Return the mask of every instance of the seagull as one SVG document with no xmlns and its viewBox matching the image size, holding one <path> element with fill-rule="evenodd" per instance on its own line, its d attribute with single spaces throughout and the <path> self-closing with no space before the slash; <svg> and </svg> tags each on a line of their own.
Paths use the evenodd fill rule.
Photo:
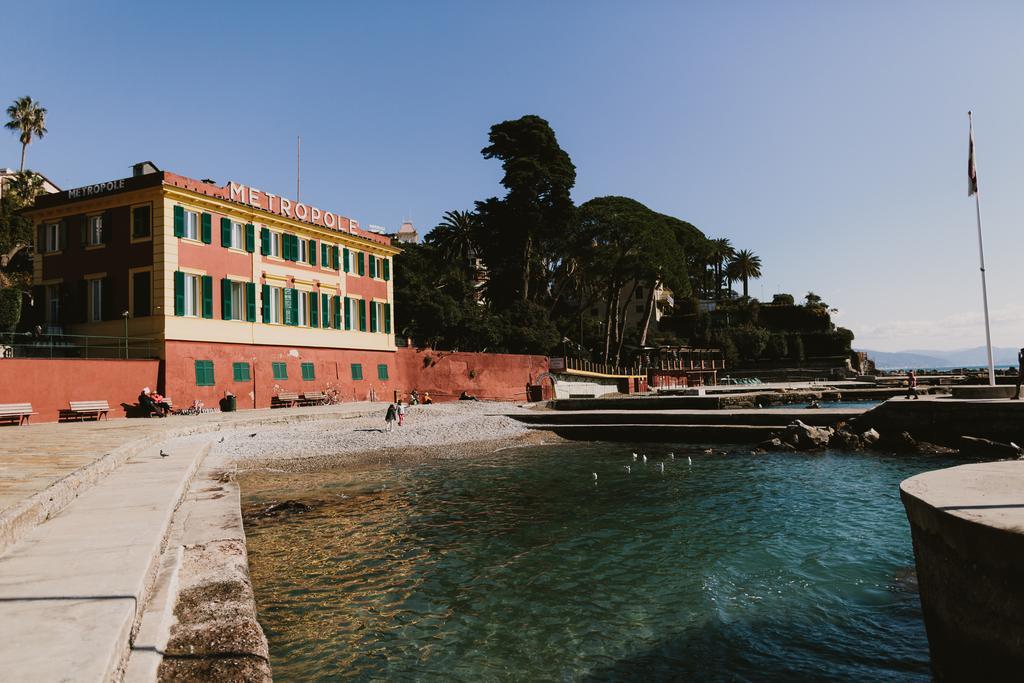
<svg viewBox="0 0 1024 683">
<path fill-rule="evenodd" d="M 660 473 L 664 474 L 664 463 L 657 463 L 658 468 Z"/>
<path fill-rule="evenodd" d="M 707 448 L 709 449 L 704 449 L 704 451 L 702 451 L 706 454 L 710 454 L 713 453 L 713 449 Z"/>
<path fill-rule="evenodd" d="M 670 459 L 672 460 L 676 459 L 675 458 L 674 452 L 670 452 L 669 455 Z"/>
<path fill-rule="evenodd" d="M 249 436 L 250 438 L 258 436 L 257 435 L 257 433 L 251 433 Z"/>
<path fill-rule="evenodd" d="M 168 457 L 170 454 L 162 450 L 164 449 L 160 449 L 159 453 L 161 457 Z"/>
<path fill-rule="evenodd" d="M 692 466 L 692 459 L 689 455 L 687 458 L 689 467 L 690 466 Z"/>
<path fill-rule="evenodd" d="M 592 475 L 594 482 L 597 482 L 598 478 L 598 476 L 596 472 L 595 471 Z"/>
<path fill-rule="evenodd" d="M 647 462 L 647 458 L 646 454 L 643 454 L 642 457 L 643 463 L 646 464 Z"/>
<path fill-rule="evenodd" d="M 638 456 L 637 453 L 633 452 L 632 454 L 632 458 L 634 462 L 637 461 Z"/>
<path fill-rule="evenodd" d="M 628 465 L 627 464 L 624 468 L 627 474 L 630 474 L 631 472 L 631 467 Z"/>
</svg>

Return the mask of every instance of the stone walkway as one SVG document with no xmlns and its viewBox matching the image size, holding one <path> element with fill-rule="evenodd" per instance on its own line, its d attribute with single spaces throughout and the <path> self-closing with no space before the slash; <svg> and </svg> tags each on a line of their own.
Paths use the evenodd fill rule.
<svg viewBox="0 0 1024 683">
<path fill-rule="evenodd" d="M 129 643 L 155 584 L 174 515 L 219 430 L 298 423 L 379 413 L 380 404 L 354 403 L 323 407 L 249 411 L 188 417 L 14 427 L 0 433 L 0 462 L 3 466 L 0 553 L 0 650 L 4 680 L 77 681 L 120 680 L 128 657 Z"/>
<path fill-rule="evenodd" d="M 173 416 L 166 419 L 119 419 L 95 422 L 48 423 L 21 427 L 15 425 L 0 427 L 0 514 L 72 473 L 95 462 L 112 451 L 133 441 L 147 437 L 177 436 L 204 431 L 233 428 L 256 422 L 327 418 L 333 415 L 350 415 L 379 410 L 380 404 L 362 402 L 303 408 L 246 410 L 233 413 L 214 413 L 196 416 Z"/>
</svg>

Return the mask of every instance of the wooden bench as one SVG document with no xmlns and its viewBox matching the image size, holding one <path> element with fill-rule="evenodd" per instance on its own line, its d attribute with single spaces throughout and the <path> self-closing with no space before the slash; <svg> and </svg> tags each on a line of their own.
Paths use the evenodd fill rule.
<svg viewBox="0 0 1024 683">
<path fill-rule="evenodd" d="M 280 392 L 277 396 L 273 397 L 272 403 L 273 407 L 295 407 L 300 400 L 299 394 L 295 392 Z"/>
<path fill-rule="evenodd" d="M 167 414 L 173 414 L 173 403 L 171 399 L 166 397 L 162 399 L 162 403 L 165 403 L 167 407 Z M 144 416 L 148 417 L 152 417 L 158 414 L 155 406 L 149 410 L 147 415 Z M 145 412 L 145 407 L 144 409 L 140 404 L 139 409 Z"/>
<path fill-rule="evenodd" d="M 93 416 L 96 420 L 108 418 L 109 406 L 107 400 L 95 400 L 93 401 L 69 401 L 69 409 L 61 410 L 59 418 L 71 419 L 72 418 L 84 420 L 86 417 Z"/>
<path fill-rule="evenodd" d="M 301 400 L 302 404 L 307 405 L 324 405 L 327 401 L 327 395 L 323 392 L 303 392 Z"/>
<path fill-rule="evenodd" d="M 29 423 L 30 416 L 38 413 L 33 411 L 31 403 L 22 403 L 20 404 L 0 404 L 0 420 L 18 420 L 19 425 L 25 425 Z"/>
</svg>

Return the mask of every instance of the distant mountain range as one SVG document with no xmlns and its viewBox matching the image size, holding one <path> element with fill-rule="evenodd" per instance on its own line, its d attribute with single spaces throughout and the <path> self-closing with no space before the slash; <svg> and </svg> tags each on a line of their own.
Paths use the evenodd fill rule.
<svg viewBox="0 0 1024 683">
<path fill-rule="evenodd" d="M 946 351 L 917 349 L 895 352 L 887 352 L 864 349 L 857 349 L 868 354 L 879 369 L 932 368 L 983 367 L 987 365 L 987 354 L 984 346 L 972 348 Z M 999 366 L 1016 366 L 1018 349 L 1005 347 L 993 347 L 994 365 Z"/>
</svg>

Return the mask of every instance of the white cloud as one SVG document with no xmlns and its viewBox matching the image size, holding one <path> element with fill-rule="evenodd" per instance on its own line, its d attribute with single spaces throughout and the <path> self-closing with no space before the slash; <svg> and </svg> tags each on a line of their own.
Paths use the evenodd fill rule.
<svg viewBox="0 0 1024 683">
<path fill-rule="evenodd" d="M 895 351 L 913 348 L 948 350 L 984 345 L 985 339 L 983 314 L 980 310 L 976 312 L 966 312 L 933 319 L 891 320 L 869 325 L 851 326 L 856 335 L 855 345 L 859 348 L 868 348 L 887 351 Z M 1024 306 L 1013 305 L 991 310 L 990 315 L 993 345 L 1017 347 L 1024 338 Z"/>
</svg>

